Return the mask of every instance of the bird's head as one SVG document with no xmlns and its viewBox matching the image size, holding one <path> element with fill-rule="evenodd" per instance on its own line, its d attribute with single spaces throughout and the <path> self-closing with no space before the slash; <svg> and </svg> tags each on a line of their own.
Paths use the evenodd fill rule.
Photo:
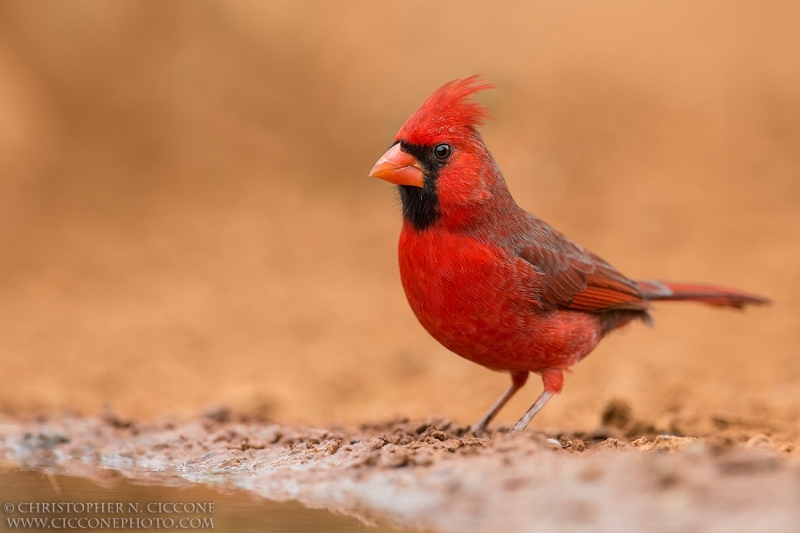
<svg viewBox="0 0 800 533">
<path fill-rule="evenodd" d="M 489 115 L 487 108 L 469 99 L 473 93 L 494 87 L 482 82 L 474 76 L 448 82 L 437 89 L 407 120 L 400 129 L 392 146 L 376 163 L 369 175 L 398 185 L 405 220 L 417 230 L 423 230 L 440 222 L 452 227 L 461 227 L 472 224 L 481 214 L 481 206 L 489 205 L 498 195 L 510 198 L 502 178 L 477 129 Z"/>
</svg>

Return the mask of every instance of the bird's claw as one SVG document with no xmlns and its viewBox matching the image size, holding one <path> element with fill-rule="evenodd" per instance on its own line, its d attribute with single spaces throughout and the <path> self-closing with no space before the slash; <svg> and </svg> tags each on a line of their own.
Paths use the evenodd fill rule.
<svg viewBox="0 0 800 533">
<path fill-rule="evenodd" d="M 471 434 L 478 438 L 484 438 L 488 436 L 486 430 L 486 426 L 476 425 L 469 430 Z"/>
</svg>

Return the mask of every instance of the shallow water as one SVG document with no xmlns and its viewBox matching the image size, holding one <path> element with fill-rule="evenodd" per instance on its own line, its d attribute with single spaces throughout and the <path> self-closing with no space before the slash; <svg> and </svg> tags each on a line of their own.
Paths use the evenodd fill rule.
<svg viewBox="0 0 800 533">
<path fill-rule="evenodd" d="M 328 533 L 365 532 L 383 533 L 399 530 L 383 525 L 372 527 L 365 525 L 354 518 L 334 514 L 325 510 L 308 509 L 295 502 L 281 503 L 258 498 L 240 491 L 220 492 L 204 486 L 158 486 L 141 484 L 112 474 L 96 481 L 70 476 L 50 475 L 39 472 L 0 469 L 0 503 L 3 507 L 2 530 L 80 529 L 187 529 L 241 532 L 299 533 L 324 532 Z M 47 522 L 27 522 L 23 519 L 41 519 Z M 61 504 L 61 509 L 54 509 L 54 504 Z"/>
</svg>

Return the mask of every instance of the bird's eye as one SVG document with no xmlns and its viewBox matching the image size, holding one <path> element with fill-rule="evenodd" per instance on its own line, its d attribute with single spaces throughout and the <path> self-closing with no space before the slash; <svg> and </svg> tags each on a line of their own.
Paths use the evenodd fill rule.
<svg viewBox="0 0 800 533">
<path fill-rule="evenodd" d="M 434 154 L 436 158 L 442 161 L 446 160 L 451 156 L 452 152 L 451 145 L 444 143 L 434 146 Z"/>
</svg>

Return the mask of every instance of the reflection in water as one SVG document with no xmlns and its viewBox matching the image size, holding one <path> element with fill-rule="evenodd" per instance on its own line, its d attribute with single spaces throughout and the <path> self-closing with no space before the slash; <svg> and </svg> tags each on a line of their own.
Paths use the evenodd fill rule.
<svg viewBox="0 0 800 533">
<path fill-rule="evenodd" d="M 186 529 L 243 532 L 339 533 L 360 531 L 380 533 L 398 530 L 386 526 L 368 527 L 354 518 L 336 515 L 324 510 L 308 509 L 295 502 L 281 503 L 266 500 L 238 491 L 219 492 L 203 486 L 160 486 L 146 485 L 125 479 L 112 472 L 97 481 L 68 476 L 56 476 L 28 471 L 7 470 L 0 470 L 0 505 L 5 507 L 2 516 L 3 530 L 12 530 L 9 520 L 36 517 L 50 519 L 50 527 L 27 527 L 19 520 L 14 528 L 21 531 L 39 529 L 79 529 L 78 523 L 74 519 L 71 527 L 65 522 L 71 518 L 117 518 L 116 526 L 105 529 Z M 84 520 L 80 525 L 101 529 L 99 521 L 88 524 Z M 62 503 L 60 514 L 52 512 L 53 503 Z"/>
</svg>

